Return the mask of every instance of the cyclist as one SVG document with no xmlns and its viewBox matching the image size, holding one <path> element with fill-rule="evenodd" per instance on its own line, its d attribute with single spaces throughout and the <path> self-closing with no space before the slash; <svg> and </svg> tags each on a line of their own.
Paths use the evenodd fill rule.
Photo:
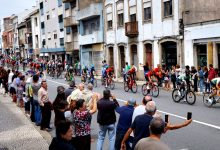
<svg viewBox="0 0 220 150">
<path fill-rule="evenodd" d="M 89 81 L 90 79 L 89 83 L 90 81 L 93 85 L 94 83 L 94 77 L 95 69 L 94 65 L 92 65 L 89 71 L 89 76 L 90 74 Z"/>
<path fill-rule="evenodd" d="M 126 65 L 124 71 L 124 82 L 126 82 L 128 77 L 128 72 L 131 68 L 131 66 L 127 64 L 129 63 L 127 62 L 124 64 Z"/>
<path fill-rule="evenodd" d="M 81 80 L 82 82 L 86 82 L 87 78 L 88 67 L 86 66 L 84 66 L 82 70 L 82 75 Z"/>
<path fill-rule="evenodd" d="M 217 93 L 220 89 L 220 77 L 216 77 L 218 78 L 215 78 L 210 81 L 211 87 L 213 89 L 213 93 L 210 95 L 208 100 L 212 101 L 211 98 L 217 95 Z M 215 98 L 213 102 L 214 103 L 216 103 Z"/>
<path fill-rule="evenodd" d="M 102 76 L 101 80 L 103 85 L 104 85 L 104 82 L 107 77 L 107 72 L 106 71 L 108 67 L 108 65 L 105 60 L 101 63 L 103 64 L 102 67 Z"/>
<path fill-rule="evenodd" d="M 127 76 L 128 74 L 128 79 L 130 76 L 130 81 L 133 80 L 135 80 L 136 73 L 137 69 L 135 65 L 133 63 L 132 66 L 128 71 Z"/>
</svg>

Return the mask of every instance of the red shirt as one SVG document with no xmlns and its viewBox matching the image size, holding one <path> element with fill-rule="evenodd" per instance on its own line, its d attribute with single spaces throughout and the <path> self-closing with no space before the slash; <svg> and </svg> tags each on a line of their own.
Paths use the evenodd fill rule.
<svg viewBox="0 0 220 150">
<path fill-rule="evenodd" d="M 216 74 L 215 70 L 213 68 L 209 68 L 211 69 L 208 71 L 208 77 L 209 81 L 210 81 L 215 78 Z"/>
<path fill-rule="evenodd" d="M 113 68 L 109 68 L 105 71 L 108 73 L 110 73 L 114 71 Z"/>
</svg>

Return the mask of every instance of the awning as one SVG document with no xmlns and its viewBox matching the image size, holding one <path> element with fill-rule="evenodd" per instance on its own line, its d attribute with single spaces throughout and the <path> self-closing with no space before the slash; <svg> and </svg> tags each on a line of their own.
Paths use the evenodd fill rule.
<svg viewBox="0 0 220 150">
<path fill-rule="evenodd" d="M 40 53 L 40 56 L 44 56 L 44 54 L 42 53 Z"/>
<path fill-rule="evenodd" d="M 44 56 L 49 56 L 49 54 L 48 53 L 44 53 Z"/>
</svg>

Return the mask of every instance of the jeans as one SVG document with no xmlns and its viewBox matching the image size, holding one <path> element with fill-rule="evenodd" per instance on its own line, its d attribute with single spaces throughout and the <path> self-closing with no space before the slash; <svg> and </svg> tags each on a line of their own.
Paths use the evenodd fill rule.
<svg viewBox="0 0 220 150">
<path fill-rule="evenodd" d="M 204 79 L 200 79 L 199 82 L 200 93 L 201 92 L 205 91 L 204 90 Z"/>
<path fill-rule="evenodd" d="M 116 135 L 115 146 L 115 150 L 120 150 L 121 148 L 121 143 L 124 137 L 125 133 L 121 133 L 120 131 L 116 131 Z M 125 145 L 126 143 L 126 150 L 131 150 L 130 142 L 132 145 L 133 140 L 132 142 L 132 137 L 128 137 L 130 138 L 126 141 Z"/>
<path fill-rule="evenodd" d="M 37 100 L 34 100 L 34 107 L 35 121 L 36 125 L 40 125 L 41 123 L 41 109 L 39 104 Z"/>
<path fill-rule="evenodd" d="M 97 150 L 101 150 L 103 149 L 103 145 L 106 133 L 108 130 L 109 142 L 109 149 L 107 150 L 114 150 L 115 148 L 114 149 L 115 143 L 115 124 L 112 124 L 108 125 L 99 125 L 100 129 L 99 133 L 98 134 L 97 149 Z"/>
</svg>

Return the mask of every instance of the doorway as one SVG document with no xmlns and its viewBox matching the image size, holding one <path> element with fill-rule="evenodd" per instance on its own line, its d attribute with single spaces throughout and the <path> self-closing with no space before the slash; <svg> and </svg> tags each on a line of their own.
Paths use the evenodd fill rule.
<svg viewBox="0 0 220 150">
<path fill-rule="evenodd" d="M 137 45 L 131 45 L 130 54 L 130 65 L 134 65 L 133 64 L 137 67 L 138 67 L 138 60 L 137 49 Z"/>
<path fill-rule="evenodd" d="M 109 47 L 108 50 L 109 48 L 109 59 L 107 60 L 109 60 L 108 64 L 110 65 L 108 66 L 114 67 L 114 54 L 113 47 Z"/>
<path fill-rule="evenodd" d="M 205 44 L 200 44 L 202 45 L 198 45 L 196 46 L 197 50 L 197 66 L 201 66 L 202 67 L 207 66 L 207 45 Z"/>
<path fill-rule="evenodd" d="M 124 66 L 125 68 L 125 51 L 124 46 L 119 46 L 119 71 L 121 75 L 121 71 L 122 73 Z"/>
<path fill-rule="evenodd" d="M 144 58 L 144 62 L 145 64 L 143 65 L 148 65 L 150 69 L 151 67 L 152 69 L 153 64 L 152 63 L 152 44 L 145 44 L 144 47 L 145 47 Z"/>
<path fill-rule="evenodd" d="M 167 41 L 169 42 L 165 42 L 161 44 L 162 46 L 162 64 L 166 64 L 167 67 L 171 68 L 172 65 L 175 65 L 176 67 L 177 63 L 177 43 L 172 41 Z"/>
</svg>

